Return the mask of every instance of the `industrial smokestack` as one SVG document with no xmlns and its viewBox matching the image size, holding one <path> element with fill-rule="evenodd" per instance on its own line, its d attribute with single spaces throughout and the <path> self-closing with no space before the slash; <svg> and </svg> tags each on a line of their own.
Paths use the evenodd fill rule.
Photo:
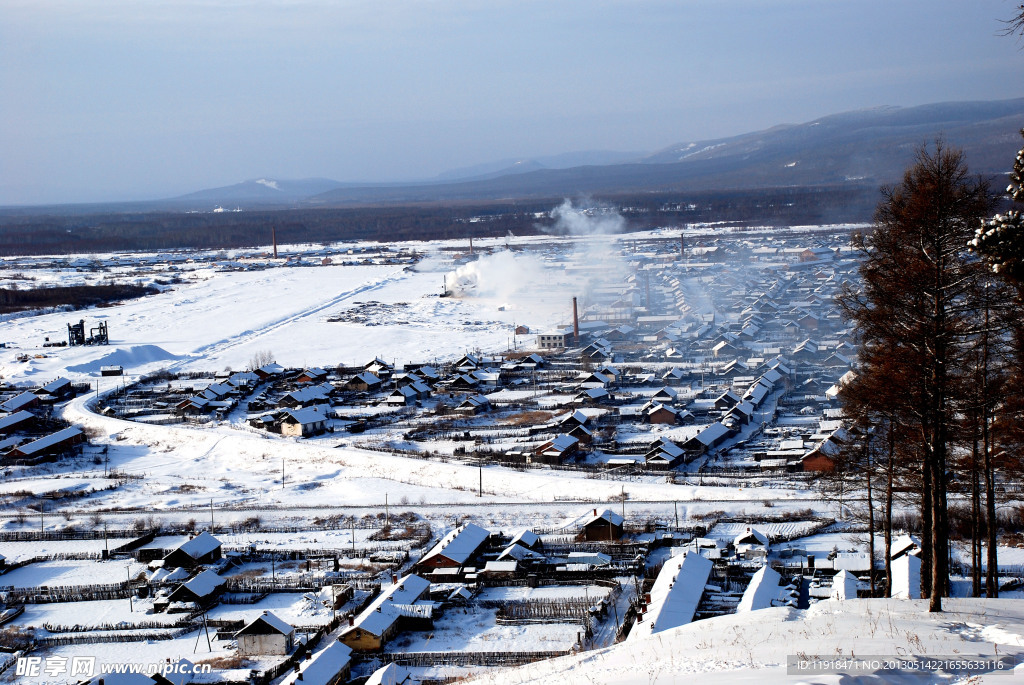
<svg viewBox="0 0 1024 685">
<path fill-rule="evenodd" d="M 469 251 L 471 255 L 474 254 L 472 236 L 470 236 L 469 239 Z"/>
<path fill-rule="evenodd" d="M 272 227 L 272 233 L 273 255 L 274 259 L 278 259 L 278 251 L 276 237 L 276 227 Z"/>
<path fill-rule="evenodd" d="M 574 343 L 579 343 L 579 326 L 578 313 L 577 298 L 574 296 L 572 300 L 573 304 L 573 333 Z"/>
<path fill-rule="evenodd" d="M 680 258 L 685 260 L 685 234 L 681 234 L 680 239 Z"/>
</svg>

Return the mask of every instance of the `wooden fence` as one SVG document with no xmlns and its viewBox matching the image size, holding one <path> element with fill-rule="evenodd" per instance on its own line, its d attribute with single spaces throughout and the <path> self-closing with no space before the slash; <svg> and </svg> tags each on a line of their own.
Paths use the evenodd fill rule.
<svg viewBox="0 0 1024 685">
<path fill-rule="evenodd" d="M 360 657 L 364 661 L 376 660 L 383 664 L 396 663 L 407 666 L 423 667 L 436 666 L 493 666 L 497 667 L 518 666 L 538 661 L 572 654 L 573 650 L 562 650 L 558 651 L 543 651 L 525 652 L 515 651 L 493 652 L 425 652 L 381 653 Z"/>
</svg>

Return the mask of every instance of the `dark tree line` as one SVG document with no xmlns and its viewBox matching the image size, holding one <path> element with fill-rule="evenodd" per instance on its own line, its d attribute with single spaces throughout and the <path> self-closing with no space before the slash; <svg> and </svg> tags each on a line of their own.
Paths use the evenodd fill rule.
<svg viewBox="0 0 1024 685">
<path fill-rule="evenodd" d="M 157 289 L 150 286 L 140 286 L 128 284 L 102 284 L 98 285 L 62 286 L 34 288 L 26 289 L 0 288 L 0 315 L 30 309 L 37 309 L 61 306 L 71 306 L 77 309 L 131 299 L 157 293 Z"/>
<path fill-rule="evenodd" d="M 0 255 L 69 254 L 93 252 L 247 248 L 271 243 L 271 228 L 276 229 L 278 243 L 313 243 L 362 240 L 381 241 L 459 239 L 537 234 L 547 229 L 554 221 L 545 215 L 562 202 L 562 198 L 437 205 L 314 208 L 214 213 L 158 212 L 57 213 L 41 214 L 23 211 L 0 213 Z M 730 191 L 625 193 L 593 198 L 619 208 L 633 230 L 712 221 L 736 222 L 742 224 L 804 225 L 863 221 L 870 217 L 873 191 L 862 185 L 848 185 L 807 188 L 772 188 Z"/>
</svg>

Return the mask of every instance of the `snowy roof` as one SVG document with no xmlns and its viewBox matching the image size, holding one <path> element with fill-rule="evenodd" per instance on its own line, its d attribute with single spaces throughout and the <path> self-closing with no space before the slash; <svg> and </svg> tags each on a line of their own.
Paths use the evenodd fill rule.
<svg viewBox="0 0 1024 685">
<path fill-rule="evenodd" d="M 507 573 L 516 572 L 519 563 L 514 559 L 510 561 L 505 560 L 497 561 L 488 561 L 485 565 L 484 572 L 499 573 Z"/>
<path fill-rule="evenodd" d="M 80 428 L 74 427 L 68 427 L 17 448 L 18 452 L 26 456 L 33 454 L 83 434 Z"/>
<path fill-rule="evenodd" d="M 301 682 L 305 685 L 327 685 L 334 682 L 337 676 L 350 662 L 352 649 L 339 641 L 333 641 L 327 648 L 314 655 L 310 661 L 300 663 Z"/>
<path fill-rule="evenodd" d="M 235 636 L 251 634 L 265 634 L 269 632 L 275 632 L 287 635 L 294 632 L 294 627 L 289 624 L 272 613 L 273 612 L 265 611 L 258 616 L 237 632 Z"/>
<path fill-rule="evenodd" d="M 395 663 L 391 663 L 374 672 L 365 683 L 365 685 L 401 685 L 409 680 L 410 676 L 410 671 L 405 667 Z"/>
<path fill-rule="evenodd" d="M 745 531 L 736 536 L 733 541 L 733 545 L 746 544 L 761 545 L 767 547 L 770 545 L 768 538 L 760 531 L 755 528 L 748 526 Z"/>
<path fill-rule="evenodd" d="M 204 597 L 210 594 L 219 587 L 225 584 L 226 580 L 222 578 L 213 570 L 205 570 L 182 585 L 198 597 Z"/>
<path fill-rule="evenodd" d="M 437 555 L 441 555 L 460 565 L 465 563 L 490 536 L 490 532 L 472 523 L 467 523 L 463 527 L 452 530 L 433 547 L 422 559 L 427 559 Z"/>
<path fill-rule="evenodd" d="M 68 386 L 72 383 L 69 379 L 61 377 L 54 380 L 40 388 L 47 393 L 51 394 L 62 389 L 63 388 Z"/>
<path fill-rule="evenodd" d="M 221 546 L 221 542 L 208 532 L 205 531 L 178 546 L 175 551 L 181 551 L 194 559 L 204 556 Z"/>
<path fill-rule="evenodd" d="M 580 524 L 585 527 L 595 522 L 602 520 L 616 526 L 621 526 L 624 522 L 623 517 L 615 513 L 609 509 L 607 509 L 599 513 L 592 513 Z"/>
<path fill-rule="evenodd" d="M 830 595 L 830 599 L 839 600 L 856 599 L 858 582 L 855 576 L 845 569 L 839 571 L 833 578 L 833 583 Z"/>
<path fill-rule="evenodd" d="M 0 404 L 0 410 L 11 412 L 22 408 L 33 402 L 38 400 L 37 396 L 31 392 L 25 391 L 11 398 L 2 404 Z"/>
<path fill-rule="evenodd" d="M 368 371 L 364 371 L 356 376 L 353 380 L 359 380 L 369 385 L 375 385 L 381 383 L 381 381 L 377 376 L 372 373 Z"/>
<path fill-rule="evenodd" d="M 543 556 L 519 544 L 512 544 L 507 548 L 498 556 L 498 560 L 502 560 L 509 558 L 517 561 L 530 560 L 544 560 Z"/>
<path fill-rule="evenodd" d="M 358 617 L 355 626 L 375 635 L 382 635 L 401 615 L 397 605 L 410 605 L 430 587 L 430 581 L 417 575 L 411 574 L 404 577 L 396 584 L 381 593 Z"/>
<path fill-rule="evenodd" d="M 754 574 L 736 609 L 736 613 L 740 613 L 755 610 L 771 607 L 772 601 L 778 598 L 781 578 L 780 573 L 768 566 L 764 566 Z"/>
<path fill-rule="evenodd" d="M 711 572 L 713 565 L 711 561 L 695 553 L 686 553 L 672 557 L 666 561 L 656 579 L 651 591 L 651 601 L 648 613 L 651 620 L 636 624 L 629 636 L 638 638 L 671 629 L 691 622 L 698 605 Z"/>
<path fill-rule="evenodd" d="M 14 413 L 4 417 L 0 418 L 0 430 L 9 428 L 34 417 L 32 413 L 23 410 L 19 410 Z"/>
<path fill-rule="evenodd" d="M 568 563 L 577 564 L 583 564 L 591 566 L 605 566 L 611 564 L 611 557 L 605 553 L 595 552 L 578 551 L 576 552 L 571 552 L 567 555 L 566 559 Z"/>
<path fill-rule="evenodd" d="M 726 434 L 730 429 L 723 424 L 716 422 L 701 430 L 694 439 L 706 446 L 708 446 Z"/>
<path fill-rule="evenodd" d="M 325 417 L 320 412 L 313 408 L 304 408 L 285 411 L 285 414 L 295 422 L 304 425 L 317 423 L 325 421 Z"/>
<path fill-rule="evenodd" d="M 541 540 L 538 535 L 531 530 L 526 529 L 526 530 L 521 531 L 511 539 L 510 546 L 513 545 L 520 544 L 527 547 L 532 547 Z"/>
<path fill-rule="evenodd" d="M 284 367 L 279 364 L 272 362 L 261 367 L 257 370 L 265 374 L 271 375 L 278 374 L 284 371 Z"/>
</svg>

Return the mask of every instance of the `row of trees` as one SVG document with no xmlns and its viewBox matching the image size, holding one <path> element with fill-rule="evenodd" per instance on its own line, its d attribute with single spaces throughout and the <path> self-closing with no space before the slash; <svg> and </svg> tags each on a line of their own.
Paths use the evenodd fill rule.
<svg viewBox="0 0 1024 685">
<path fill-rule="evenodd" d="M 830 482 L 846 484 L 847 479 L 864 489 L 872 560 L 875 532 L 881 528 L 884 540 L 885 596 L 893 590 L 890 554 L 896 506 L 917 505 L 921 534 L 921 594 L 929 599 L 929 611 L 942 611 L 942 598 L 950 595 L 950 540 L 953 535 L 970 540 L 973 595 L 998 596 L 996 487 L 1017 480 L 1024 469 L 1024 398 L 1019 390 L 1024 382 L 1024 235 L 1024 149 L 1017 154 L 1007 191 L 1008 211 L 991 216 L 1000 200 L 991 194 L 985 181 L 970 176 L 962 153 L 937 142 L 934 151 L 922 148 L 900 184 L 883 190 L 883 199 L 876 209 L 873 232 L 859 243 L 864 253 L 861 284 L 845 289 L 839 304 L 857 329 L 861 344 L 859 374 L 841 390 L 853 437 L 841 452 Z M 1024 35 L 1024 4 L 1006 24 L 1005 35 Z M 950 509 L 950 496 L 967 505 Z"/>
<path fill-rule="evenodd" d="M 997 486 L 1021 473 L 1021 400 L 1015 390 L 1024 379 L 1024 324 L 1019 317 L 1024 299 L 1024 270 L 1019 255 L 1024 254 L 1019 215 L 1013 212 L 989 218 L 997 202 L 985 181 L 971 176 L 961 152 L 937 142 L 933 149 L 922 148 L 900 184 L 884 190 L 871 233 L 860 242 L 863 253 L 860 284 L 846 288 L 838 302 L 858 331 L 860 348 L 858 375 L 843 388 L 842 398 L 854 437 L 840 455 L 832 479 L 852 479 L 864 489 L 869 528 L 884 534 L 885 595 L 892 590 L 892 574 L 889 562 L 894 510 L 913 504 L 919 513 L 922 555 L 922 595 L 929 598 L 930 611 L 939 611 L 950 590 L 950 539 L 954 534 L 970 540 L 973 594 L 997 597 L 996 504 Z M 1020 187 L 1022 156 L 1018 156 L 1010 197 L 1024 200 Z M 951 501 L 963 504 L 952 509 L 958 515 L 951 525 Z"/>
</svg>

